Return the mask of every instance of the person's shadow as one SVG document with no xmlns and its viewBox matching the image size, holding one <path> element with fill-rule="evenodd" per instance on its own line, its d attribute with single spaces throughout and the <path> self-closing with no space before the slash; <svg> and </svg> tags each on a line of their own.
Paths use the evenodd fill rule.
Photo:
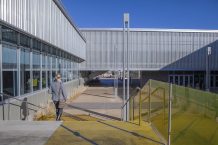
<svg viewBox="0 0 218 145">
<path fill-rule="evenodd" d="M 22 114 L 22 120 L 26 120 L 29 113 L 28 111 L 28 107 L 27 98 L 24 98 L 20 107 Z"/>
</svg>

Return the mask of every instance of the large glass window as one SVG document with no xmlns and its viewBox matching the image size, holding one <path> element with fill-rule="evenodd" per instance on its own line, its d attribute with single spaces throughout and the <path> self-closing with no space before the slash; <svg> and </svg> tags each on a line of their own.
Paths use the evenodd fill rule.
<svg viewBox="0 0 218 145">
<path fill-rule="evenodd" d="M 67 81 L 67 61 L 63 59 L 62 62 L 62 81 L 65 82 Z"/>
<path fill-rule="evenodd" d="M 46 55 L 44 54 L 42 54 L 42 88 L 46 88 L 46 70 L 47 72 L 46 65 Z"/>
<path fill-rule="evenodd" d="M 18 33 L 15 31 L 11 29 L 4 26 L 2 26 L 2 40 L 8 42 L 17 44 L 18 37 Z"/>
<path fill-rule="evenodd" d="M 51 81 L 52 83 L 51 76 L 51 60 L 52 58 L 49 54 L 47 57 L 47 82 L 48 80 L 47 84 L 48 82 L 48 87 L 50 87 Z"/>
<path fill-rule="evenodd" d="M 40 88 L 40 53 L 34 51 L 33 54 L 32 59 L 33 65 L 32 63 L 33 71 L 33 84 L 32 82 L 33 86 L 33 91 L 39 90 Z"/>
<path fill-rule="evenodd" d="M 27 36 L 23 34 L 20 34 L 20 44 L 25 47 L 30 47 L 30 38 Z"/>
<path fill-rule="evenodd" d="M 2 71 L 3 77 L 2 75 L 3 83 L 3 92 L 9 95 L 16 96 L 17 96 L 17 51 L 16 47 L 9 46 L 7 45 L 3 45 L 2 52 L 2 67 L 3 73 Z"/>
<path fill-rule="evenodd" d="M 41 51 L 41 45 L 40 41 L 39 41 L 35 39 L 33 39 L 32 42 L 32 46 L 34 50 Z"/>
<path fill-rule="evenodd" d="M 72 79 L 72 74 L 71 65 L 71 61 L 68 60 L 68 81 L 71 81 Z"/>
<path fill-rule="evenodd" d="M 22 48 L 20 54 L 20 93 L 21 95 L 27 93 L 29 93 L 31 91 L 31 87 L 30 72 L 30 53 L 29 49 L 26 49 Z"/>
<path fill-rule="evenodd" d="M 54 55 L 52 58 L 52 82 L 55 78 L 56 72 L 57 71 L 56 58 Z"/>
</svg>

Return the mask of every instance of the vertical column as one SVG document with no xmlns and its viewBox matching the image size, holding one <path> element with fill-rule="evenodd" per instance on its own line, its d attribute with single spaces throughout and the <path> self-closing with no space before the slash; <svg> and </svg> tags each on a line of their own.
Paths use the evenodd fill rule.
<svg viewBox="0 0 218 145">
<path fill-rule="evenodd" d="M 21 72 L 20 65 L 20 57 L 21 51 L 20 47 L 18 47 L 17 52 L 17 63 L 18 67 L 17 65 L 18 73 L 17 71 L 18 80 L 17 84 L 18 88 L 18 96 L 20 96 L 20 92 L 21 88 L 20 90 L 21 86 L 21 76 L 20 78 L 21 74 L 20 70 Z"/>
<path fill-rule="evenodd" d="M 2 33 L 1 24 L 0 27 L 0 93 L 3 93 L 3 89 L 2 80 L 3 82 L 2 77 Z"/>
<path fill-rule="evenodd" d="M 21 82 L 20 84 L 21 80 L 21 77 L 20 79 L 21 74 L 20 69 L 21 71 L 20 66 L 20 56 L 21 52 L 20 43 L 20 34 L 18 34 L 18 42 L 17 57 L 17 79 L 18 77 L 17 85 L 18 89 L 17 90 L 18 96 L 20 96 L 20 92 L 21 88 L 20 90 L 21 86 L 20 88 Z"/>
<path fill-rule="evenodd" d="M 130 78 L 129 63 L 129 58 L 130 60 L 129 53 L 129 15 L 128 13 L 128 17 L 127 30 L 127 100 L 128 100 L 130 96 L 129 97 L 130 91 L 129 90 L 130 82 Z M 129 114 L 130 108 L 129 109 L 130 102 L 128 102 L 127 105 L 127 112 L 126 110 L 127 114 L 127 121 L 129 121 L 129 116 L 130 112 Z"/>
<path fill-rule="evenodd" d="M 124 56 L 123 54 L 124 59 L 123 62 L 124 80 L 124 85 L 123 83 L 124 89 L 124 94 L 123 92 L 125 99 L 123 100 L 128 100 L 129 98 L 129 13 L 124 13 L 124 30 L 123 35 L 124 35 L 123 38 L 124 36 L 123 52 Z M 125 97 L 125 31 L 126 31 L 125 29 L 127 29 L 127 38 L 126 47 L 127 57 L 126 61 L 127 65 L 127 97 Z M 123 117 L 126 117 L 126 121 L 130 120 L 129 119 L 129 103 L 128 101 L 124 110 L 126 116 Z"/>
<path fill-rule="evenodd" d="M 40 54 L 40 90 L 42 90 L 42 51 Z"/>
<path fill-rule="evenodd" d="M 3 93 L 3 85 L 2 74 L 3 76 L 2 71 L 2 40 L 1 37 L 2 39 L 1 35 L 2 37 L 1 32 L 1 24 L 0 26 L 0 93 Z M 3 103 L 2 108 L 2 119 L 5 120 L 5 108 Z M 2 96 L 1 100 L 3 100 L 3 96 Z"/>
<path fill-rule="evenodd" d="M 205 78 L 206 82 L 206 91 L 210 91 L 210 67 L 209 69 L 210 64 L 209 60 L 211 60 L 209 58 L 211 54 L 211 47 L 207 47 L 206 52 L 206 62 L 205 60 L 206 64 L 206 80 Z"/>
<path fill-rule="evenodd" d="M 169 88 L 170 86 L 169 91 L 170 89 L 169 94 L 169 98 L 168 113 L 168 145 L 171 145 L 171 119 L 172 105 L 172 91 L 173 87 L 172 89 L 172 83 L 170 83 L 170 84 Z"/>
<path fill-rule="evenodd" d="M 151 80 L 149 80 L 149 92 L 148 105 L 148 122 L 150 122 L 151 116 Z"/>
<path fill-rule="evenodd" d="M 33 92 L 33 50 L 32 52 L 33 48 L 32 50 L 33 46 L 33 41 L 31 38 L 30 43 L 30 82 L 31 80 L 30 87 L 30 91 Z"/>
<path fill-rule="evenodd" d="M 45 79 L 46 83 L 46 88 L 48 88 L 48 74 L 49 68 L 47 68 L 48 64 L 47 66 L 48 62 L 48 55 L 45 55 L 45 69 L 46 81 Z"/>
<path fill-rule="evenodd" d="M 50 80 L 50 86 L 51 84 L 53 79 L 52 78 L 52 57 L 50 56 L 49 60 L 50 58 L 50 66 L 49 71 L 50 69 L 49 73 L 50 79 L 49 82 Z"/>
<path fill-rule="evenodd" d="M 31 90 L 30 88 L 31 92 L 33 92 L 33 65 L 32 67 L 33 62 L 31 61 L 33 61 L 32 56 L 33 58 L 33 53 L 31 48 L 30 55 L 30 82 L 31 80 L 30 86 Z"/>
<path fill-rule="evenodd" d="M 125 97 L 126 99 L 125 94 L 125 22 L 124 20 L 123 29 L 123 106 L 125 103 Z M 125 107 L 124 105 L 123 112 L 123 120 L 125 121 L 126 116 L 125 113 L 126 115 Z"/>
</svg>

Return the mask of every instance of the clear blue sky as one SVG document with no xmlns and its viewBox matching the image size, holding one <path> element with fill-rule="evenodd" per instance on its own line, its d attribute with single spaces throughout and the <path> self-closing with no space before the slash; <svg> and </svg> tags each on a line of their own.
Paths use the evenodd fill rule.
<svg viewBox="0 0 218 145">
<path fill-rule="evenodd" d="M 112 27 L 114 28 L 118 27 L 122 27 L 122 18 L 124 12 L 130 12 L 130 26 L 137 28 L 168 28 L 201 29 L 218 29 L 218 0 L 62 0 L 63 3 L 68 12 L 78 27 L 85 28 L 93 27 L 96 28 Z"/>
</svg>

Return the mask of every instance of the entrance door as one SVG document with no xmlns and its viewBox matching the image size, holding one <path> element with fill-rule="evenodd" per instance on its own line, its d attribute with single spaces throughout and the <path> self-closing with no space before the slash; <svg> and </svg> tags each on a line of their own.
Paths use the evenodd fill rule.
<svg viewBox="0 0 218 145">
<path fill-rule="evenodd" d="M 169 82 L 177 85 L 185 86 L 189 87 L 187 86 L 193 87 L 193 77 L 194 79 L 193 75 L 169 75 Z"/>
</svg>

